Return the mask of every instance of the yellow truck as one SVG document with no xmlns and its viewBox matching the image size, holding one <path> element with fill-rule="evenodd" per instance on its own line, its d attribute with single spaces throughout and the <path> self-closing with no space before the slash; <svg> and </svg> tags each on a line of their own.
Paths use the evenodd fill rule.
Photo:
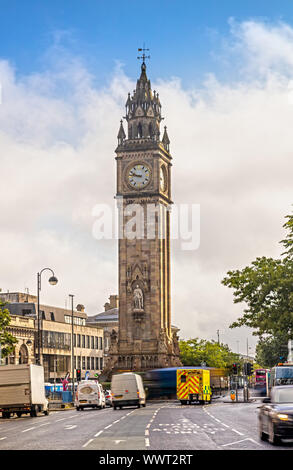
<svg viewBox="0 0 293 470">
<path fill-rule="evenodd" d="M 196 401 L 202 404 L 207 403 L 211 403 L 210 371 L 202 369 L 186 369 L 182 368 L 177 370 L 177 397 L 183 405 L 192 403 Z"/>
</svg>

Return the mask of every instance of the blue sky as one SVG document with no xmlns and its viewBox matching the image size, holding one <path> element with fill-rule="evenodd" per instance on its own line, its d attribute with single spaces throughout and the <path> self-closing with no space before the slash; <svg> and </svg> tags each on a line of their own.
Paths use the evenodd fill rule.
<svg viewBox="0 0 293 470">
<path fill-rule="evenodd" d="M 293 3 L 289 1 L 251 0 L 165 0 L 141 2 L 134 0 L 37 0 L 1 0 L 0 56 L 12 62 L 18 74 L 35 72 L 46 68 L 50 49 L 55 46 L 61 47 L 82 59 L 93 74 L 98 84 L 107 83 L 117 62 L 122 62 L 130 77 L 137 77 L 137 48 L 144 43 L 150 48 L 152 77 L 165 79 L 171 76 L 179 76 L 187 86 L 202 79 L 207 73 L 216 72 L 219 78 L 227 79 L 230 74 L 217 59 L 217 51 L 221 54 L 221 47 L 230 30 L 229 18 L 233 18 L 238 22 L 256 19 L 266 23 L 275 23 L 281 20 L 293 24 Z"/>
<path fill-rule="evenodd" d="M 191 252 L 181 250 L 180 243 L 172 242 L 172 322 L 180 328 L 182 337 L 196 336 L 217 339 L 216 333 L 235 350 L 240 340 L 240 352 L 245 352 L 248 333 L 245 329 L 229 330 L 229 325 L 240 315 L 241 307 L 233 304 L 232 292 L 220 284 L 227 271 L 244 267 L 258 256 L 280 256 L 279 240 L 284 238 L 283 219 L 292 209 L 293 43 L 293 1 L 168 0 L 139 2 L 132 0 L 121 2 L 110 0 L 0 0 L 0 81 L 2 89 L 2 102 L 0 108 L 0 149 L 1 165 L 0 210 L 3 222 L 0 234 L 0 286 L 3 290 L 35 292 L 35 274 L 44 266 L 52 267 L 60 281 L 55 289 L 44 288 L 44 304 L 64 306 L 69 293 L 75 294 L 76 301 L 85 305 L 90 316 L 101 311 L 110 294 L 117 294 L 117 240 L 95 240 L 92 234 L 94 220 L 92 211 L 96 204 L 113 204 L 115 191 L 115 150 L 118 130 L 128 92 L 132 91 L 139 73 L 137 50 L 145 42 L 150 49 L 151 58 L 147 72 L 153 86 L 160 94 L 162 109 L 171 142 L 173 199 L 176 204 L 201 204 L 200 248 Z M 250 344 L 254 346 L 257 339 L 250 337 Z"/>
</svg>

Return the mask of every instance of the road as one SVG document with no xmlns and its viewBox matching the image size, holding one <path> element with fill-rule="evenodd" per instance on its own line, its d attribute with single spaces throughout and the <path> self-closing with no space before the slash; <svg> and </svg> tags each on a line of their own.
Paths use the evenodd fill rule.
<svg viewBox="0 0 293 470">
<path fill-rule="evenodd" d="M 69 449 L 86 450 L 192 450 L 293 450 L 293 443 L 283 443 L 279 446 L 272 446 L 267 442 L 259 441 L 257 429 L 257 408 L 261 402 L 243 403 L 227 403 L 220 401 L 216 401 L 210 405 L 183 406 L 174 400 L 156 402 L 148 402 L 146 408 L 127 408 L 115 411 L 111 408 L 100 410 L 88 409 L 78 413 L 75 409 L 65 411 L 51 412 L 49 416 L 40 415 L 35 418 L 24 416 L 20 418 L 13 417 L 8 420 L 0 419 L 0 450 L 65 450 Z"/>
</svg>

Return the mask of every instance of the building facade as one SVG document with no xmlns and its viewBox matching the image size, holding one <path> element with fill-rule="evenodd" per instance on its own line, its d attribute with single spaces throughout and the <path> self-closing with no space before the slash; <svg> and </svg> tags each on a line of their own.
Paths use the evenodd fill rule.
<svg viewBox="0 0 293 470">
<path fill-rule="evenodd" d="M 69 309 L 44 305 L 40 305 L 41 325 L 41 362 L 44 366 L 45 382 L 51 382 L 58 381 L 69 372 L 72 378 L 72 313 Z M 6 302 L 11 315 L 11 322 L 8 329 L 18 340 L 13 354 L 5 359 L 6 363 L 14 364 L 25 363 L 35 363 L 38 349 L 37 340 L 37 296 L 21 293 L 1 293 L 0 298 Z M 74 357 L 73 362 L 73 370 L 80 369 L 83 379 L 87 370 L 92 378 L 101 372 L 104 367 L 104 338 L 103 329 L 94 325 L 87 325 L 87 316 L 82 305 L 78 305 L 73 314 L 74 333 L 73 338 Z"/>
</svg>

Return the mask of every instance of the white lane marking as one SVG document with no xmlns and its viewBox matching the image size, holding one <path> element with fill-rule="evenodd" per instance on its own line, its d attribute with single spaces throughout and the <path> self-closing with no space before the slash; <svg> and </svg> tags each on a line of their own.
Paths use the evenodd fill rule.
<svg viewBox="0 0 293 470">
<path fill-rule="evenodd" d="M 111 424 L 107 426 L 103 429 L 107 429 L 111 427 L 113 425 Z"/>
<path fill-rule="evenodd" d="M 36 428 L 37 427 L 33 427 L 29 428 L 25 430 L 22 431 L 22 433 L 27 432 Z"/>
<path fill-rule="evenodd" d="M 85 443 L 82 447 L 84 448 L 93 441 L 93 439 L 89 439 L 91 440 L 87 441 L 87 443 Z"/>
<path fill-rule="evenodd" d="M 244 434 L 235 429 L 232 428 L 232 432 L 233 431 L 238 434 L 243 436 Z"/>
<path fill-rule="evenodd" d="M 65 428 L 66 430 L 70 430 L 75 428 L 78 426 L 76 425 L 66 425 Z"/>
<path fill-rule="evenodd" d="M 115 440 L 115 444 L 119 444 L 120 442 L 124 442 L 127 440 Z"/>
<path fill-rule="evenodd" d="M 8 437 L 4 437 L 0 438 L 0 440 L 8 439 L 6 438 Z"/>
<path fill-rule="evenodd" d="M 145 435 L 148 436 L 149 436 L 149 430 L 145 430 Z"/>
<path fill-rule="evenodd" d="M 253 442 L 258 445 L 262 445 L 261 444 L 250 438 L 246 438 L 244 439 L 230 443 L 228 443 L 221 446 L 224 447 L 231 445 L 240 443 L 248 440 L 249 441 Z"/>
<path fill-rule="evenodd" d="M 121 420 L 119 419 L 113 422 L 113 424 L 115 424 L 119 422 Z"/>
<path fill-rule="evenodd" d="M 150 445 L 149 438 L 145 438 L 145 443 L 146 447 L 149 447 Z"/>
<path fill-rule="evenodd" d="M 61 418 L 61 419 L 54 421 L 57 422 L 62 421 L 67 419 L 69 418 Z"/>
<path fill-rule="evenodd" d="M 98 437 L 102 432 L 103 434 L 103 430 L 99 431 L 98 433 L 96 433 L 94 437 Z"/>
<path fill-rule="evenodd" d="M 38 426 L 40 427 L 49 425 L 52 423 L 44 423 L 40 425 Z"/>
</svg>

